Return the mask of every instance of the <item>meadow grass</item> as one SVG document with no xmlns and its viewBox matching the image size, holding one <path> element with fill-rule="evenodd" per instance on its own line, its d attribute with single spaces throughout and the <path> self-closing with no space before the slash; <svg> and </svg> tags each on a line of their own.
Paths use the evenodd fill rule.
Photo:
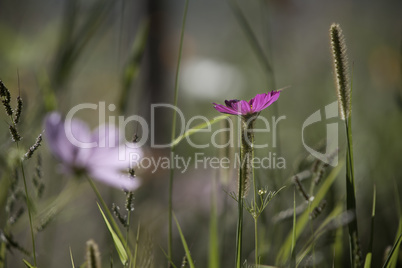
<svg viewBox="0 0 402 268">
<path fill-rule="evenodd" d="M 373 189 L 368 199 L 358 189 L 362 171 L 358 169 L 361 153 L 353 146 L 365 137 L 356 130 L 353 142 L 352 128 L 356 127 L 355 114 L 352 121 L 352 105 L 357 112 L 361 103 L 352 98 L 352 93 L 360 96 L 361 86 L 351 81 L 346 53 L 346 42 L 339 24 L 330 25 L 330 41 L 340 116 L 346 132 L 339 139 L 344 141 L 327 159 L 339 154 L 337 166 L 301 152 L 300 160 L 295 156 L 289 156 L 297 163 L 285 170 L 265 169 L 257 173 L 253 162 L 256 157 L 270 153 L 270 149 L 254 148 L 268 135 L 257 132 L 260 124 L 256 118 L 268 113 L 279 116 L 277 104 L 270 110 L 253 114 L 227 115 L 209 113 L 207 120 L 178 133 L 178 114 L 174 111 L 171 117 L 171 129 L 165 131 L 171 144 L 167 150 L 172 164 L 179 153 L 190 154 L 200 152 L 185 142 L 208 129 L 218 128 L 237 121 L 234 131 L 239 141 L 233 152 L 226 148 L 214 148 L 210 154 L 235 161 L 237 153 L 241 164 L 228 171 L 222 168 L 214 170 L 192 170 L 183 174 L 173 165 L 168 166 L 168 172 L 152 173 L 127 166 L 130 178 L 141 177 L 144 183 L 139 189 L 107 192 L 87 170 L 77 168 L 59 178 L 56 162 L 42 145 L 42 123 L 46 113 L 60 106 L 61 101 L 72 98 L 67 89 L 75 82 L 74 75 L 88 48 L 99 33 L 110 21 L 115 5 L 107 1 L 95 1 L 85 6 L 76 1 L 66 3 L 64 20 L 52 70 L 37 76 L 43 108 L 26 111 L 22 101 L 23 91 L 15 97 L 5 84 L 15 84 L 9 79 L 0 81 L 1 97 L 5 118 L 0 159 L 0 267 L 46 267 L 62 254 L 69 263 L 59 263 L 60 267 L 126 267 L 130 268 L 167 267 L 332 267 L 375 267 L 396 268 L 401 264 L 400 247 L 402 240 L 402 212 L 397 178 L 392 186 L 367 183 Z M 147 59 L 147 43 L 152 34 L 150 26 L 154 18 L 144 17 L 136 30 L 127 58 L 119 72 L 120 91 L 116 91 L 117 113 L 127 115 L 132 111 L 130 96 L 144 74 L 141 70 Z M 275 53 L 262 45 L 261 38 L 270 40 L 274 37 L 259 34 L 254 19 L 248 17 L 245 3 L 234 0 L 227 0 L 228 8 L 238 24 L 264 76 L 264 85 L 273 84 L 274 88 L 265 88 L 257 93 L 268 92 L 275 89 L 274 65 L 268 56 Z M 179 98 L 183 97 L 183 106 L 190 102 L 191 110 L 196 111 L 195 98 L 191 99 L 179 90 L 182 58 L 186 51 L 188 28 L 187 15 L 192 13 L 190 0 L 180 4 L 183 8 L 174 73 L 173 107 L 179 107 Z M 290 136 L 282 135 L 275 150 L 279 156 L 288 151 L 285 147 Z M 379 237 L 381 225 L 388 221 L 392 223 L 387 231 L 388 237 Z M 392 206 L 383 192 L 394 189 L 391 196 L 395 197 Z M 144 152 L 144 158 L 160 152 L 148 147 Z M 278 102 L 294 93 L 290 90 L 282 92 Z M 191 180 L 199 176 L 208 191 Z M 89 11 L 81 20 L 75 14 L 81 10 Z M 221 132 L 222 141 L 228 140 L 229 133 Z M 120 12 L 124 14 L 127 2 L 123 1 Z M 239 97 L 229 92 L 226 99 L 234 99 Z M 134 144 L 142 138 L 135 133 Z M 79 211 L 85 207 L 93 208 L 84 213 Z M 119 56 L 122 39 L 121 35 L 118 42 Z M 62 184 L 65 176 L 69 181 L 66 186 Z M 30 242 L 24 238 L 29 231 Z M 388 212 L 392 218 L 382 218 Z M 122 30 L 124 15 L 119 23 Z M 296 110 L 289 109 L 288 116 Z M 32 100 L 24 98 L 24 104 Z M 211 112 L 214 105 L 208 103 Z M 118 206 L 124 202 L 124 210 Z M 261 1 L 266 8 L 270 5 Z"/>
</svg>

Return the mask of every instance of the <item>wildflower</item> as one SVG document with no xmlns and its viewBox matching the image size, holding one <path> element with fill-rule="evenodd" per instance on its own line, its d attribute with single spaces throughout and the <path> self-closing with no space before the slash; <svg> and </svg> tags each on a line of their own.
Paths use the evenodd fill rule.
<svg viewBox="0 0 402 268">
<path fill-rule="evenodd" d="M 225 105 L 213 103 L 216 110 L 222 113 L 237 115 L 247 116 L 248 115 L 252 115 L 258 113 L 266 108 L 276 101 L 279 97 L 280 93 L 279 91 L 272 91 L 268 93 L 258 94 L 255 97 L 248 101 L 242 100 L 225 100 Z"/>
<path fill-rule="evenodd" d="M 248 195 L 249 186 L 251 178 L 251 169 L 252 145 L 254 138 L 253 127 L 254 129 L 254 123 L 259 113 L 276 101 L 279 97 L 281 91 L 272 91 L 268 93 L 258 94 L 255 97 L 248 101 L 242 100 L 225 100 L 225 105 L 213 103 L 216 110 L 222 113 L 237 115 L 240 115 L 242 119 L 241 142 L 241 148 L 240 152 L 243 165 L 241 169 L 238 183 L 239 185 L 239 196 L 243 198 Z"/>
<path fill-rule="evenodd" d="M 244 200 L 247 196 L 251 179 L 253 180 L 254 189 L 256 189 L 255 184 L 254 176 L 252 176 L 252 164 L 254 137 L 254 123 L 260 112 L 272 104 L 279 98 L 280 92 L 278 91 L 272 91 L 268 93 L 258 94 L 249 101 L 233 99 L 235 100 L 225 100 L 225 105 L 213 103 L 215 109 L 220 112 L 223 113 L 235 115 L 239 115 L 241 119 L 241 134 L 240 161 L 238 181 L 238 210 L 237 241 L 236 262 L 240 268 L 241 241 L 242 233 Z M 258 216 L 257 215 L 255 208 L 249 210 L 256 222 Z M 258 261 L 258 251 L 256 246 L 255 255 L 256 255 L 255 260 Z M 257 191 L 254 190 L 254 202 L 256 202 Z M 260 192 L 260 196 L 264 193 Z M 257 232 L 257 227 L 255 231 Z"/>
<path fill-rule="evenodd" d="M 83 173 L 96 180 L 117 188 L 122 188 L 126 190 L 135 190 L 139 185 L 139 179 L 122 172 L 127 171 L 130 166 L 130 160 L 134 155 L 138 160 L 142 155 L 142 151 L 133 144 L 120 144 L 121 140 L 115 127 L 111 125 L 103 125 L 91 133 L 88 127 L 84 122 L 75 119 L 70 121 L 64 122 L 59 114 L 54 112 L 47 116 L 45 120 L 45 135 L 51 151 L 61 161 L 64 173 L 73 173 L 79 175 Z"/>
</svg>

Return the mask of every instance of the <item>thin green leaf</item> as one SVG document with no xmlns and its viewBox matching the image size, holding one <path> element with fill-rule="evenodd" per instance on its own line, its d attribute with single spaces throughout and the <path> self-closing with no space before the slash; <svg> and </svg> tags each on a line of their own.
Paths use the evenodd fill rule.
<svg viewBox="0 0 402 268">
<path fill-rule="evenodd" d="M 334 259 L 333 267 L 342 267 L 343 253 L 344 252 L 343 247 L 343 230 L 342 228 L 338 228 L 335 232 L 335 240 L 333 245 Z"/>
<path fill-rule="evenodd" d="M 36 267 L 32 265 L 27 261 L 24 259 L 23 260 L 24 264 L 29 268 L 36 268 Z"/>
<path fill-rule="evenodd" d="M 375 209 L 376 205 L 376 187 L 374 184 L 373 193 L 373 200 L 372 209 L 371 222 L 371 226 L 370 239 L 368 252 L 366 256 L 364 268 L 371 268 L 372 250 L 373 246 L 374 230 Z"/>
<path fill-rule="evenodd" d="M 216 178 L 213 178 L 213 189 L 211 195 L 211 211 L 210 215 L 209 234 L 209 260 L 208 267 L 211 268 L 218 268 L 220 267 L 219 262 L 219 255 L 218 234 L 218 224 L 216 197 Z"/>
<path fill-rule="evenodd" d="M 147 39 L 149 32 L 149 19 L 144 19 L 146 20 L 142 21 L 138 29 L 127 64 L 124 70 L 122 81 L 122 86 L 120 98 L 118 107 L 120 111 L 125 112 L 130 99 L 128 98 L 129 92 L 131 86 L 138 76 L 140 65 L 144 52 Z"/>
<path fill-rule="evenodd" d="M 338 204 L 320 225 L 313 235 L 305 244 L 303 248 L 297 258 L 297 264 L 298 266 L 301 262 L 313 248 L 315 244 L 314 242 L 323 235 L 327 230 L 328 232 L 328 227 L 333 220 L 335 220 L 342 212 L 343 208 L 343 204 Z"/>
<path fill-rule="evenodd" d="M 188 262 L 190 266 L 190 268 L 195 268 L 195 266 L 192 259 L 188 246 L 181 229 L 177 219 L 175 215 L 173 213 L 173 217 L 174 219 L 179 232 L 182 242 L 186 255 Z"/>
<path fill-rule="evenodd" d="M 122 233 L 119 228 L 119 227 L 111 213 L 108 207 L 100 194 L 100 193 L 92 179 L 87 176 L 86 177 L 87 179 L 96 196 L 97 196 L 98 200 L 102 206 L 104 211 L 105 211 L 107 216 L 113 227 L 113 228 L 120 240 L 121 241 L 123 241 L 123 244 L 126 248 L 127 246 L 127 241 L 124 240 L 124 237 Z M 131 256 L 130 252 L 129 253 Z"/>
<path fill-rule="evenodd" d="M 261 65 L 265 68 L 267 72 L 272 74 L 273 71 L 268 59 L 265 54 L 258 41 L 256 36 L 253 31 L 251 26 L 244 15 L 241 9 L 235 0 L 230 0 L 228 1 L 230 8 L 231 6 L 232 11 L 248 40 L 257 57 L 258 60 L 260 60 Z"/>
<path fill-rule="evenodd" d="M 294 189 L 294 196 L 293 217 L 293 222 L 292 235 L 292 239 L 291 256 L 291 263 L 290 267 L 293 268 L 297 267 L 296 266 L 296 254 L 295 250 L 296 238 L 296 201 L 295 192 L 296 190 Z"/>
<path fill-rule="evenodd" d="M 70 255 L 72 266 L 72 268 L 75 268 L 73 257 L 71 249 L 71 247 L 69 247 Z"/>
<path fill-rule="evenodd" d="M 399 221 L 397 233 L 398 234 L 395 238 L 395 242 L 396 241 L 400 238 L 398 238 L 399 234 L 402 234 L 402 212 L 400 196 L 398 191 L 398 187 L 396 182 L 394 179 L 395 188 L 394 186 L 395 194 L 395 206 L 397 209 L 397 213 L 399 216 Z M 394 254 L 391 258 L 389 263 L 389 267 L 391 268 L 395 268 L 397 264 L 398 258 L 398 254 Z M 394 251 L 399 252 L 399 246 L 400 248 L 399 244 Z"/>
<path fill-rule="evenodd" d="M 174 107 L 177 107 L 178 100 L 179 82 L 179 78 L 181 61 L 183 46 L 184 34 L 186 22 L 189 0 L 186 0 L 185 3 L 183 16 L 181 28 L 180 41 L 177 63 L 175 79 L 174 100 Z M 172 199 L 173 193 L 174 169 L 172 166 L 170 169 L 169 179 L 168 198 L 168 252 L 169 260 L 172 260 L 172 223 L 173 203 Z M 172 142 L 176 139 L 176 127 L 177 113 L 174 111 L 172 119 L 172 125 L 171 138 Z M 175 152 L 175 147 L 171 145 L 171 159 L 173 162 L 173 156 Z"/>
<path fill-rule="evenodd" d="M 169 259 L 169 257 L 167 253 L 163 250 L 164 249 L 160 247 L 161 250 L 165 256 L 168 260 L 171 267 L 173 268 L 177 268 L 177 266 L 173 263 L 171 259 Z"/>
<path fill-rule="evenodd" d="M 175 139 L 173 141 L 171 146 L 174 147 L 178 145 L 180 141 L 189 136 L 211 125 L 229 117 L 231 115 L 221 115 L 212 119 L 207 122 L 202 123 L 188 130 L 183 134 Z"/>
<path fill-rule="evenodd" d="M 398 236 L 398 238 L 394 244 L 391 251 L 390 252 L 385 263 L 384 262 L 383 268 L 390 268 L 396 266 L 396 262 L 398 255 L 399 250 L 398 250 L 402 240 L 402 234 L 401 232 Z"/>
<path fill-rule="evenodd" d="M 239 166 L 238 181 L 239 181 L 238 186 L 238 200 L 234 199 L 238 202 L 238 218 L 236 234 L 236 249 L 235 260 L 236 268 L 240 268 L 242 264 L 241 261 L 242 244 L 243 230 L 243 215 L 244 199 L 242 196 L 242 186 L 241 188 L 243 178 L 241 174 L 243 174 L 242 169 L 243 169 L 242 165 Z M 240 153 L 240 163 L 242 163 L 242 159 L 243 157 Z"/>
<path fill-rule="evenodd" d="M 366 256 L 365 261 L 364 268 L 371 268 L 372 253 L 370 252 L 368 252 Z"/>
<path fill-rule="evenodd" d="M 84 20 L 80 24 L 78 15 L 82 10 L 79 6 L 78 1 L 66 1 L 66 5 L 63 24 L 59 41 L 58 51 L 56 52 L 55 63 L 53 67 L 51 76 L 53 80 L 52 85 L 55 90 L 60 90 L 65 83 L 69 80 L 84 50 L 107 19 L 109 14 L 114 10 L 113 6 L 115 2 L 106 0 L 94 1 L 92 5 L 88 6 L 87 12 L 85 13 Z"/>
<path fill-rule="evenodd" d="M 140 224 L 138 224 L 136 239 L 135 248 L 134 257 L 133 264 L 133 268 L 136 268 L 137 259 L 138 247 L 139 240 L 140 228 Z"/>
<path fill-rule="evenodd" d="M 311 207 L 315 207 L 319 205 L 320 201 L 324 198 L 325 195 L 329 190 L 331 186 L 334 182 L 343 166 L 341 162 L 337 167 L 334 168 L 325 180 L 318 191 L 314 199 L 311 204 Z M 279 251 L 276 261 L 279 264 L 284 265 L 289 258 L 289 254 L 291 253 L 292 242 L 293 236 L 293 231 L 291 231 L 287 237 L 285 241 Z M 296 226 L 296 243 L 298 238 L 301 234 L 305 228 L 308 222 L 309 218 L 309 212 L 307 209 L 298 219 Z"/>
<path fill-rule="evenodd" d="M 124 246 L 123 245 L 121 241 L 113 229 L 103 211 L 98 203 L 97 204 L 99 209 L 103 217 L 108 229 L 112 236 L 113 241 L 117 251 L 120 259 L 123 265 L 127 265 L 126 264 L 128 261 L 128 256 Z"/>
</svg>

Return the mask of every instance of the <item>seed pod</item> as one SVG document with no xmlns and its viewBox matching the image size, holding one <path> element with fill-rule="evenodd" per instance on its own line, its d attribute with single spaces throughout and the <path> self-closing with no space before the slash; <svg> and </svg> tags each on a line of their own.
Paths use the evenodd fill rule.
<svg viewBox="0 0 402 268">
<path fill-rule="evenodd" d="M 346 51 L 346 47 L 343 34 L 341 29 L 338 24 L 332 24 L 330 30 L 331 45 L 332 49 L 336 79 L 338 101 L 340 112 L 341 119 L 345 120 L 350 116 L 351 112 L 351 89 L 349 84 L 348 67 Z"/>
<path fill-rule="evenodd" d="M 17 98 L 17 106 L 15 112 L 15 114 L 14 123 L 17 124 L 19 123 L 21 115 L 23 104 L 22 99 L 19 95 Z"/>
<path fill-rule="evenodd" d="M 98 246 L 93 240 L 90 240 L 86 242 L 87 247 L 86 252 L 86 254 L 87 268 L 101 268 L 100 254 Z"/>
<path fill-rule="evenodd" d="M 24 159 L 28 159 L 32 157 L 33 154 L 38 148 L 41 144 L 42 140 L 42 134 L 39 134 L 39 135 L 36 140 L 36 142 L 32 145 L 24 156 Z"/>
<path fill-rule="evenodd" d="M 21 139 L 21 137 L 19 133 L 18 132 L 18 131 L 14 126 L 10 125 L 9 128 L 12 138 L 13 141 L 16 142 L 20 141 Z"/>
</svg>

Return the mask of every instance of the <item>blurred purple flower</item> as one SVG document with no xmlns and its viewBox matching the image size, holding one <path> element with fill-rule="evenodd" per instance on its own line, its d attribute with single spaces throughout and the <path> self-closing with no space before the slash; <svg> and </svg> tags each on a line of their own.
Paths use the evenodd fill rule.
<svg viewBox="0 0 402 268">
<path fill-rule="evenodd" d="M 46 117 L 45 122 L 45 137 L 52 153 L 61 161 L 64 173 L 85 174 L 96 180 L 117 188 L 122 188 L 126 190 L 133 190 L 139 187 L 140 184 L 139 179 L 128 175 L 127 171 L 130 166 L 130 162 L 133 158 L 137 161 L 141 158 L 143 154 L 141 149 L 132 144 L 129 146 L 121 144 L 117 129 L 112 125 L 101 125 L 91 133 L 89 127 L 82 121 L 75 119 L 64 122 L 59 113 L 53 112 Z M 126 174 L 122 173 L 126 170 Z"/>
<path fill-rule="evenodd" d="M 255 97 L 248 101 L 242 100 L 225 100 L 225 105 L 213 103 L 216 110 L 222 113 L 237 115 L 243 115 L 241 116 L 251 115 L 255 114 L 263 110 L 269 106 L 279 98 L 280 92 L 278 91 L 272 91 L 268 93 L 258 94 Z"/>
</svg>

